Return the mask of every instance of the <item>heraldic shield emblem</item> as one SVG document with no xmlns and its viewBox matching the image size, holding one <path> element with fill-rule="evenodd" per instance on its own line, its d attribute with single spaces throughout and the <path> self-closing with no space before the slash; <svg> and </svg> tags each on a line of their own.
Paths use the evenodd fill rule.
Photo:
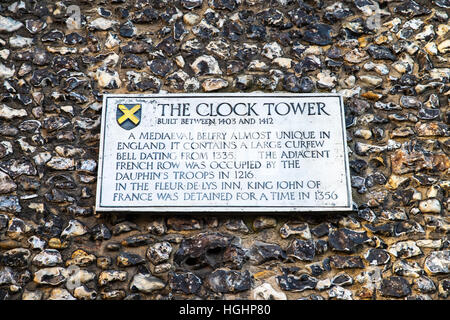
<svg viewBox="0 0 450 320">
<path fill-rule="evenodd" d="M 141 120 L 141 112 L 142 107 L 141 104 L 117 104 L 117 110 L 116 115 L 117 123 L 124 129 L 129 130 L 133 129 L 138 126 Z"/>
</svg>

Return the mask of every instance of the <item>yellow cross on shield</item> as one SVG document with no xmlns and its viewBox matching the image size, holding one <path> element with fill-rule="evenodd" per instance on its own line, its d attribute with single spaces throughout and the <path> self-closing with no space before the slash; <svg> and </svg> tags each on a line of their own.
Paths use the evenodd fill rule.
<svg viewBox="0 0 450 320">
<path fill-rule="evenodd" d="M 117 112 L 116 116 L 118 124 L 123 128 L 129 130 L 134 128 L 140 123 L 141 113 L 141 104 L 117 104 Z"/>
</svg>

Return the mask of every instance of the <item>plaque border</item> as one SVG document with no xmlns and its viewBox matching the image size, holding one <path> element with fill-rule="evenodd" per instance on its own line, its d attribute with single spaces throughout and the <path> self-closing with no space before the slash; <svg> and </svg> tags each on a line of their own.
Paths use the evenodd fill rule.
<svg viewBox="0 0 450 320">
<path fill-rule="evenodd" d="M 338 212 L 353 211 L 352 188 L 351 190 L 347 137 L 346 126 L 345 122 L 343 97 L 339 94 L 318 93 L 296 94 L 284 92 L 276 92 L 270 93 L 260 92 L 238 93 L 175 93 L 133 94 L 107 93 L 103 94 L 100 137 L 98 166 L 97 173 L 96 199 L 95 212 L 118 212 L 151 213 L 156 214 L 160 212 L 177 214 L 184 213 L 188 214 L 197 213 L 207 214 L 212 212 L 229 214 L 247 212 L 251 213 L 266 212 L 280 213 L 299 212 Z M 150 206 L 111 206 L 101 205 L 103 176 L 104 147 L 106 132 L 106 107 L 108 98 L 130 98 L 151 99 L 165 97 L 177 97 L 181 98 L 186 97 L 241 97 L 246 95 L 257 98 L 270 97 L 289 97 L 293 98 L 298 97 L 304 98 L 313 97 L 337 97 L 339 101 L 342 130 L 342 136 L 345 154 L 344 159 L 345 174 L 346 180 L 347 202 L 347 206 L 241 206 L 225 205 L 213 206 L 209 205 L 205 206 L 183 206 L 179 205 L 167 206 L 158 205 Z"/>
</svg>

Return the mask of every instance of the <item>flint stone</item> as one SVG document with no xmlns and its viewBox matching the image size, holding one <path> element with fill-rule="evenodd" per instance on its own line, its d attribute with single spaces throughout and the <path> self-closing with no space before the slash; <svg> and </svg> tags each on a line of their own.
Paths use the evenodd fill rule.
<svg viewBox="0 0 450 320">
<path fill-rule="evenodd" d="M 68 226 L 62 231 L 61 236 L 61 237 L 65 237 L 70 238 L 84 235 L 84 234 L 88 233 L 88 231 L 87 227 L 77 220 L 70 220 Z"/>
<path fill-rule="evenodd" d="M 397 59 L 395 55 L 393 54 L 389 48 L 382 46 L 375 45 L 371 44 L 367 49 L 367 51 L 374 59 L 381 60 L 387 60 L 396 61 Z"/>
<path fill-rule="evenodd" d="M 450 250 L 445 250 L 441 251 L 436 251 L 429 254 L 425 260 L 424 267 L 425 271 L 429 274 L 446 274 L 450 273 Z"/>
<path fill-rule="evenodd" d="M 364 268 L 364 264 L 362 260 L 359 256 L 352 256 L 332 255 L 334 256 L 330 256 L 329 260 L 330 266 L 336 268 L 336 269 L 357 268 Z"/>
<path fill-rule="evenodd" d="M 368 250 L 364 256 L 364 258 L 368 261 L 370 265 L 374 265 L 378 266 L 379 265 L 383 265 L 389 263 L 390 259 L 390 255 L 389 254 L 386 250 L 382 249 L 374 249 L 372 248 Z"/>
<path fill-rule="evenodd" d="M 100 292 L 101 299 L 106 300 L 121 300 L 125 298 L 126 294 L 124 290 L 112 290 L 110 291 L 104 291 Z"/>
<path fill-rule="evenodd" d="M 95 30 L 99 30 L 103 31 L 112 30 L 115 26 L 119 24 L 119 22 L 114 20 L 108 19 L 101 17 L 94 20 L 89 24 L 89 28 L 91 28 Z"/>
<path fill-rule="evenodd" d="M 206 92 L 214 91 L 219 90 L 228 86 L 228 81 L 220 78 L 211 78 L 204 80 L 202 83 L 202 89 Z"/>
<path fill-rule="evenodd" d="M 84 160 L 80 160 L 77 164 L 77 171 L 90 173 L 94 173 L 97 167 L 97 163 L 95 160 L 91 159 L 88 159 Z"/>
<path fill-rule="evenodd" d="M 416 245 L 415 241 L 401 241 L 394 244 L 390 246 L 388 250 L 391 254 L 398 258 L 407 258 L 417 256 L 421 254 L 422 254 L 422 252 L 420 248 Z"/>
<path fill-rule="evenodd" d="M 194 230 L 198 230 L 202 228 L 202 221 L 199 219 L 191 218 L 171 217 L 167 219 L 167 225 L 170 229 L 178 231 Z"/>
<path fill-rule="evenodd" d="M 22 300 L 41 300 L 43 295 L 44 294 L 40 291 L 39 290 L 33 291 L 24 290 L 23 294 L 22 295 Z"/>
<path fill-rule="evenodd" d="M 445 298 L 447 298 L 450 294 L 450 279 L 445 279 L 441 281 L 440 280 L 438 288 L 439 296 Z"/>
<path fill-rule="evenodd" d="M 47 268 L 41 269 L 36 272 L 35 272 L 33 281 L 38 284 L 46 284 L 54 286 L 56 286 L 65 282 L 67 278 L 67 272 L 65 268 L 59 267 L 50 267 L 52 268 Z"/>
<path fill-rule="evenodd" d="M 4 229 L 8 226 L 9 218 L 6 214 L 0 214 L 0 231 Z"/>
<path fill-rule="evenodd" d="M 253 299 L 258 300 L 287 300 L 286 294 L 282 292 L 276 291 L 269 283 L 265 283 L 253 289 Z"/>
<path fill-rule="evenodd" d="M 69 158 L 57 157 L 52 157 L 47 163 L 46 161 L 46 166 L 55 170 L 70 170 L 74 169 L 75 165 L 75 163 L 74 159 Z"/>
<path fill-rule="evenodd" d="M 0 118 L 7 120 L 10 120 L 16 118 L 22 118 L 27 116 L 28 114 L 26 110 L 24 109 L 15 109 L 8 106 L 4 104 L 1 104 L 0 107 Z M 1 62 L 0 64 L 0 70 L 1 68 Z"/>
<path fill-rule="evenodd" d="M 249 259 L 251 262 L 257 265 L 264 263 L 268 261 L 277 260 L 282 260 L 286 259 L 286 254 L 282 248 L 278 245 L 256 241 L 248 253 Z"/>
<path fill-rule="evenodd" d="M 235 231 L 244 233 L 248 233 L 249 231 L 248 227 L 247 226 L 242 219 L 227 219 L 224 223 L 225 228 L 230 231 Z"/>
<path fill-rule="evenodd" d="M 421 201 L 419 204 L 419 208 L 421 212 L 426 213 L 440 213 L 441 211 L 441 205 L 439 200 L 437 199 L 429 199 L 427 200 Z"/>
<path fill-rule="evenodd" d="M 414 280 L 414 283 L 419 291 L 423 293 L 432 293 L 436 291 L 437 289 L 435 284 L 432 279 L 429 278 L 425 276 L 423 276 Z"/>
<path fill-rule="evenodd" d="M 127 272 L 123 271 L 113 270 L 108 270 L 106 271 L 102 271 L 99 276 L 98 278 L 98 282 L 100 286 L 102 286 L 106 285 L 111 282 L 116 281 L 125 281 L 127 278 Z"/>
<path fill-rule="evenodd" d="M 0 264 L 10 267 L 15 268 L 21 268 L 26 267 L 28 266 L 28 262 L 31 255 L 30 251 L 24 248 L 17 248 L 6 251 L 1 254 L 0 255 Z"/>
<path fill-rule="evenodd" d="M 156 265 L 153 272 L 156 274 L 166 273 L 172 269 L 172 265 L 169 263 L 161 263 L 163 264 Z"/>
<path fill-rule="evenodd" d="M 12 65 L 9 67 L 0 62 L 0 79 L 8 79 L 13 77 L 15 73 L 15 69 L 14 65 Z M 3 113 L 5 113 L 5 111 L 1 109 L 0 110 Z M 12 110 L 14 110 L 13 108 Z"/>
<path fill-rule="evenodd" d="M 337 251 L 349 252 L 353 252 L 361 245 L 369 240 L 366 232 L 358 232 L 345 228 L 342 228 L 330 231 L 328 240 L 332 250 Z"/>
<path fill-rule="evenodd" d="M 311 233 L 315 236 L 318 237 L 322 237 L 329 234 L 330 230 L 332 230 L 332 225 L 329 223 L 322 223 L 311 229 Z"/>
<path fill-rule="evenodd" d="M 402 277 L 395 276 L 391 276 L 391 277 L 387 279 L 383 279 L 381 283 L 381 295 L 388 297 L 392 297 L 399 298 L 407 296 L 411 293 L 411 286 L 409 282 L 405 279 Z"/>
<path fill-rule="evenodd" d="M 3 193 L 9 193 L 16 190 L 17 188 L 17 186 L 11 178 L 5 173 L 1 171 L 0 172 L 0 194 Z"/>
<path fill-rule="evenodd" d="M 0 211 L 15 213 L 21 212 L 22 209 L 20 205 L 19 200 L 17 196 L 0 196 Z"/>
<path fill-rule="evenodd" d="M 91 228 L 91 236 L 93 240 L 99 241 L 108 240 L 112 237 L 111 232 L 108 227 L 104 224 L 98 224 Z"/>
<path fill-rule="evenodd" d="M 97 69 L 95 76 L 98 81 L 98 85 L 103 88 L 108 89 L 117 89 L 121 87 L 121 81 L 118 73 L 114 70 L 107 69 L 107 67 L 101 67 Z"/>
<path fill-rule="evenodd" d="M 394 263 L 392 267 L 393 271 L 396 275 L 416 278 L 423 274 L 423 270 L 420 267 L 416 262 L 413 262 L 409 263 L 402 259 L 397 259 Z"/>
<path fill-rule="evenodd" d="M 302 239 L 307 240 L 311 239 L 311 234 L 308 223 L 285 223 L 280 229 L 280 236 L 284 239 L 285 239 L 292 235 L 297 235 L 301 237 Z"/>
<path fill-rule="evenodd" d="M 315 289 L 316 285 L 317 285 L 318 281 L 317 279 L 306 274 L 303 274 L 299 276 L 292 275 L 288 274 L 284 274 L 284 275 L 276 277 L 278 283 L 281 289 L 287 291 L 300 292 L 311 289 Z"/>
<path fill-rule="evenodd" d="M 139 273 L 134 276 L 130 285 L 130 290 L 135 291 L 139 291 L 145 293 L 151 293 L 155 291 L 163 289 L 166 285 L 166 283 L 160 279 L 149 274 L 145 274 Z"/>
<path fill-rule="evenodd" d="M 324 24 L 312 24 L 314 25 L 309 25 L 303 36 L 304 40 L 310 43 L 319 45 L 323 46 L 328 45 L 332 43 L 331 30 L 332 30 L 331 26 Z"/>
<path fill-rule="evenodd" d="M 203 3 L 203 0 L 181 0 L 181 5 L 186 9 L 191 10 L 195 8 L 201 7 Z"/>
<path fill-rule="evenodd" d="M 214 57 L 207 55 L 203 55 L 194 60 L 194 61 L 191 65 L 192 70 L 193 70 L 196 75 L 220 75 L 223 73 L 222 72 L 217 61 Z"/>
<path fill-rule="evenodd" d="M 22 27 L 25 25 L 22 22 L 18 21 L 15 20 L 9 17 L 5 17 L 1 15 L 0 16 L 0 32 L 12 32 L 16 31 Z"/>
<path fill-rule="evenodd" d="M 171 60 L 165 59 L 159 58 L 161 59 L 156 59 L 152 60 L 149 64 L 150 69 L 154 74 L 159 76 L 164 77 L 171 72 L 174 66 Z"/>
<path fill-rule="evenodd" d="M 31 236 L 27 241 L 30 245 L 31 249 L 37 249 L 44 250 L 45 244 L 46 246 L 46 241 L 40 239 L 39 237 L 35 236 Z M 0 230 L 1 228 L 1 216 L 0 218 Z"/>
<path fill-rule="evenodd" d="M 287 255 L 290 257 L 292 257 L 301 261 L 311 261 L 314 259 L 316 248 L 315 249 L 315 244 L 313 240 L 306 240 L 294 239 L 290 244 L 286 251 Z"/>
<path fill-rule="evenodd" d="M 43 30 L 47 27 L 47 23 L 45 21 L 39 20 L 34 20 L 30 19 L 25 21 L 25 26 L 28 31 L 33 34 L 35 34 Z"/>
<path fill-rule="evenodd" d="M 12 269 L 8 267 L 2 267 L 4 268 L 0 268 L 0 284 L 1 286 L 5 285 L 9 285 L 14 284 L 16 283 L 15 279 L 15 275 Z"/>
<path fill-rule="evenodd" d="M 252 281 L 252 277 L 249 271 L 247 270 L 243 272 L 222 269 L 218 269 L 208 275 L 206 282 L 209 286 L 211 290 L 217 293 L 233 293 L 245 291 L 251 288 Z"/>
<path fill-rule="evenodd" d="M 95 300 L 97 296 L 97 292 L 95 290 L 86 288 L 84 285 L 83 285 L 76 288 L 75 288 L 73 293 L 74 297 L 80 300 Z"/>
<path fill-rule="evenodd" d="M 157 219 L 155 220 L 150 222 L 146 229 L 148 232 L 154 235 L 161 235 L 165 234 L 166 230 L 166 226 L 164 222 L 164 219 Z"/>
<path fill-rule="evenodd" d="M 127 21 L 120 26 L 119 31 L 120 35 L 123 37 L 129 38 L 133 38 L 135 35 L 136 37 L 137 29 L 131 21 Z"/>
<path fill-rule="evenodd" d="M 299 93 L 308 93 L 313 91 L 315 87 L 314 83 L 308 76 L 298 77 L 294 74 L 287 74 L 283 79 L 283 87 L 290 92 Z"/>
<path fill-rule="evenodd" d="M 52 290 L 48 300 L 78 300 L 70 294 L 70 292 L 65 289 L 61 288 L 56 288 Z"/>
<path fill-rule="evenodd" d="M 139 230 L 138 226 L 135 224 L 127 221 L 116 224 L 112 228 L 112 234 L 116 236 L 117 235 L 118 235 L 129 232 L 133 230 Z"/>
<path fill-rule="evenodd" d="M 81 249 L 77 249 L 79 250 L 74 251 L 71 256 L 71 259 L 67 260 L 66 261 L 66 266 L 76 265 L 77 266 L 83 267 L 87 266 L 91 264 L 96 260 L 96 256 L 92 254 L 90 254 L 85 251 Z"/>
<path fill-rule="evenodd" d="M 111 267 L 112 263 L 112 258 L 108 256 L 104 256 L 102 257 L 98 257 L 96 261 L 96 264 L 100 269 L 105 270 Z"/>
<path fill-rule="evenodd" d="M 83 284 L 93 280 L 94 279 L 96 275 L 94 272 L 90 272 L 86 270 L 75 268 L 71 269 L 70 266 L 67 270 L 68 274 L 68 278 L 66 282 L 66 288 L 72 290 Z"/>
<path fill-rule="evenodd" d="M 415 1 L 413 0 L 403 1 L 400 5 L 394 7 L 394 12 L 397 13 L 407 16 L 411 18 L 412 17 L 428 14 L 431 12 L 427 7 L 423 6 Z"/>
<path fill-rule="evenodd" d="M 162 242 L 151 245 L 148 249 L 147 252 L 147 258 L 155 265 L 159 264 L 168 260 L 169 260 L 171 252 L 172 252 L 172 246 L 167 242 Z"/>
<path fill-rule="evenodd" d="M 63 262 L 61 255 L 58 250 L 52 249 L 45 249 L 35 256 L 32 261 L 33 264 L 39 267 L 53 267 Z"/>
<path fill-rule="evenodd" d="M 145 263 L 145 259 L 139 255 L 137 254 L 129 253 L 125 252 L 121 252 L 117 257 L 117 265 L 121 267 L 127 267 L 134 266 Z"/>
<path fill-rule="evenodd" d="M 275 218 L 267 217 L 257 217 L 253 222 L 253 227 L 254 229 L 259 231 L 264 229 L 276 227 L 277 221 Z"/>
<path fill-rule="evenodd" d="M 28 233 L 32 230 L 31 226 L 22 220 L 14 217 L 9 222 L 7 231 L 7 235 L 11 238 L 16 240 L 20 240 L 24 234 Z"/>
<path fill-rule="evenodd" d="M 338 300 L 353 300 L 352 295 L 352 291 L 349 290 L 341 287 L 342 286 L 333 286 L 328 292 L 329 297 L 331 298 L 335 298 Z"/>
<path fill-rule="evenodd" d="M 332 284 L 338 286 L 345 286 L 352 285 L 354 281 L 353 282 L 353 278 L 347 274 L 342 272 L 343 273 L 339 273 L 334 276 L 331 281 Z"/>
<path fill-rule="evenodd" d="M 197 293 L 200 289 L 202 285 L 202 280 L 193 273 L 189 272 L 184 273 L 169 273 L 169 284 L 170 288 L 176 292 L 182 292 L 186 294 L 193 294 Z"/>
<path fill-rule="evenodd" d="M 201 233 L 190 238 L 183 239 L 178 249 L 174 255 L 174 262 L 180 266 L 189 269 L 201 269 L 207 267 L 216 268 L 224 264 L 230 264 L 231 266 L 238 267 L 242 264 L 245 254 L 236 243 L 240 240 L 234 236 L 218 233 Z"/>
</svg>

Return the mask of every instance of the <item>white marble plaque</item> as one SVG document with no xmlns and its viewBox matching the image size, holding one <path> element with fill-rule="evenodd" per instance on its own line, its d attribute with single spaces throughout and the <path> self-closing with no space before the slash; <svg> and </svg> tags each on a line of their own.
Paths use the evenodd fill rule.
<svg viewBox="0 0 450 320">
<path fill-rule="evenodd" d="M 239 93 L 235 94 L 206 94 L 104 95 L 103 103 L 96 207 L 96 211 L 181 212 L 245 212 L 330 211 L 349 211 L 352 206 L 350 179 L 348 164 L 343 103 L 340 95 L 324 94 Z"/>
</svg>

